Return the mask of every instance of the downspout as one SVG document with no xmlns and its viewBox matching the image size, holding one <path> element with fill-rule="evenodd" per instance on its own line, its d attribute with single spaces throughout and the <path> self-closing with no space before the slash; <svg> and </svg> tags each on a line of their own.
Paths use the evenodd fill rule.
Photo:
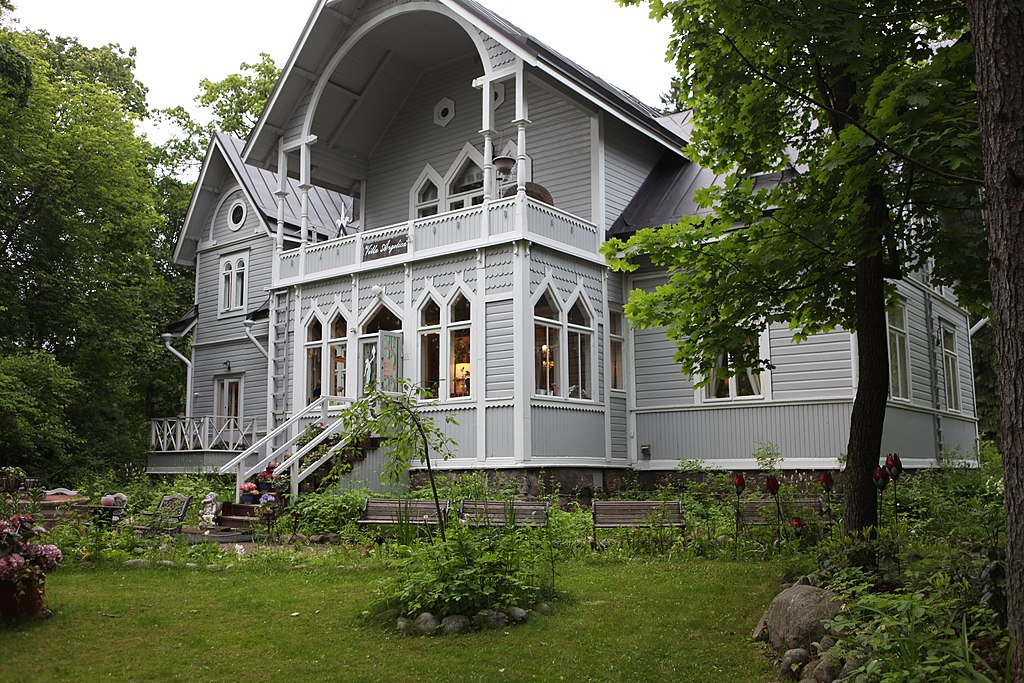
<svg viewBox="0 0 1024 683">
<path fill-rule="evenodd" d="M 186 396 L 185 413 L 186 417 L 192 417 L 193 387 L 193 366 L 192 362 L 171 345 L 172 334 L 164 333 L 160 335 L 164 342 L 166 349 L 185 364 L 187 369 L 186 378 Z"/>
<path fill-rule="evenodd" d="M 970 327 L 969 332 L 969 338 L 973 338 L 977 332 L 981 330 L 988 322 L 990 318 L 986 317 L 980 320 Z"/>
<path fill-rule="evenodd" d="M 265 358 L 269 360 L 269 352 L 257 339 L 252 332 L 252 328 L 255 324 L 256 321 L 251 319 L 246 319 L 242 322 L 245 328 L 245 334 L 250 341 L 255 345 L 257 349 Z"/>
</svg>

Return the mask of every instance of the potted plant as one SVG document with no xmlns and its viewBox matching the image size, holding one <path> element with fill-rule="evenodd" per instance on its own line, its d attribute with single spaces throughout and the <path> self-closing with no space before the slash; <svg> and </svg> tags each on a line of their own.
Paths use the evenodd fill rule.
<svg viewBox="0 0 1024 683">
<path fill-rule="evenodd" d="M 258 488 L 256 484 L 251 482 L 245 482 L 238 487 L 241 494 L 241 502 L 247 504 L 255 504 L 257 501 L 257 494 Z"/>
<path fill-rule="evenodd" d="M 22 468 L 14 466 L 7 466 L 0 469 L 0 489 L 4 492 L 16 492 L 26 478 L 26 473 Z"/>
<path fill-rule="evenodd" d="M 46 573 L 55 568 L 62 558 L 61 552 L 56 546 L 40 544 L 36 540 L 47 532 L 44 528 L 35 525 L 32 516 L 17 514 L 0 520 L 0 616 L 11 617 L 29 617 L 36 618 L 48 616 L 44 598 L 44 585 Z"/>
<path fill-rule="evenodd" d="M 258 489 L 262 492 L 266 492 L 273 491 L 275 478 L 274 471 L 280 463 L 270 462 L 264 470 L 256 475 Z"/>
</svg>

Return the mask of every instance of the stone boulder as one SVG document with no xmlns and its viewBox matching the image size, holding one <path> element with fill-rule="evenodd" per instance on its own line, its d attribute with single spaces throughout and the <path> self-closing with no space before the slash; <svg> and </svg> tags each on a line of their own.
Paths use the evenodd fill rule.
<svg viewBox="0 0 1024 683">
<path fill-rule="evenodd" d="M 445 617 L 441 622 L 441 630 L 443 634 L 462 633 L 469 631 L 472 626 L 471 620 L 466 615 L 450 615 Z"/>
<path fill-rule="evenodd" d="M 801 673 L 806 665 L 810 660 L 810 654 L 807 649 L 798 648 L 787 650 L 784 655 L 781 662 L 779 676 L 779 681 L 796 681 L 801 679 Z"/>
<path fill-rule="evenodd" d="M 804 649 L 810 651 L 813 642 L 820 641 L 826 634 L 823 621 L 836 617 L 841 608 L 842 604 L 836 594 L 817 587 L 806 585 L 795 585 L 781 592 L 772 602 L 767 611 L 765 617 L 770 643 L 777 652 L 783 652 L 794 649 Z"/>
<path fill-rule="evenodd" d="M 497 630 L 505 627 L 507 623 L 507 618 L 505 614 L 494 610 L 483 610 L 473 617 L 473 625 L 482 630 Z"/>
<path fill-rule="evenodd" d="M 440 626 L 439 620 L 432 614 L 428 612 L 423 612 L 415 620 L 413 625 L 416 633 L 423 635 L 431 635 L 435 633 Z"/>
</svg>

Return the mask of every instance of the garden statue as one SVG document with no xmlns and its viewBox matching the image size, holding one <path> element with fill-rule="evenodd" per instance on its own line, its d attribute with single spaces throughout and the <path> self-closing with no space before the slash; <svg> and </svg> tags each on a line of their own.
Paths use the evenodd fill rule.
<svg viewBox="0 0 1024 683">
<path fill-rule="evenodd" d="M 215 519 L 219 508 L 218 495 L 213 492 L 209 492 L 204 498 L 201 503 L 201 508 L 199 525 L 201 529 L 210 529 L 216 526 Z"/>
</svg>

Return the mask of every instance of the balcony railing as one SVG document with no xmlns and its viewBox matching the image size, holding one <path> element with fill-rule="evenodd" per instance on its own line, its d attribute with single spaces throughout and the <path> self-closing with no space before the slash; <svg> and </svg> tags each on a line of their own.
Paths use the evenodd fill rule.
<svg viewBox="0 0 1024 683">
<path fill-rule="evenodd" d="M 596 259 L 599 243 L 597 227 L 573 215 L 528 197 L 524 198 L 521 206 L 516 196 L 465 209 L 438 214 L 302 247 L 281 253 L 277 276 L 279 282 L 299 281 L 311 277 L 320 277 L 359 270 L 370 262 L 381 266 L 405 262 L 417 256 L 426 257 L 518 239 L 531 239 L 582 256 Z"/>
<path fill-rule="evenodd" d="M 183 417 L 152 419 L 151 424 L 151 451 L 156 452 L 219 451 L 231 452 L 243 450 L 256 441 L 257 435 L 257 422 L 255 418 L 247 419 L 217 416 L 205 416 L 203 417 Z"/>
</svg>

